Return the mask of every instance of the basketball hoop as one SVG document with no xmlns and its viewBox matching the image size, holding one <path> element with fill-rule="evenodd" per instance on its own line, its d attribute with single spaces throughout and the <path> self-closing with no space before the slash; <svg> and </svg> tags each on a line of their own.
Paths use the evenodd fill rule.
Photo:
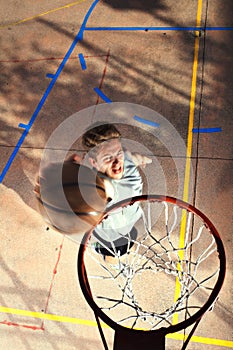
<svg viewBox="0 0 233 350">
<path fill-rule="evenodd" d="M 130 234 L 123 237 L 129 240 L 126 255 L 120 256 L 117 247 L 113 248 L 115 263 L 111 264 L 106 261 L 93 248 L 91 243 L 93 230 L 85 234 L 79 250 L 78 261 L 78 273 L 81 289 L 86 299 L 96 316 L 101 319 L 115 331 L 114 350 L 165 349 L 165 336 L 170 333 L 177 332 L 199 322 L 204 313 L 211 309 L 218 296 L 224 280 L 226 265 L 224 247 L 221 239 L 215 227 L 206 216 L 193 206 L 175 198 L 157 195 L 144 195 L 120 202 L 109 209 L 104 216 L 103 221 L 120 208 L 139 203 L 142 209 L 142 216 L 135 225 L 138 233 L 137 238 L 133 240 Z M 186 348 L 188 342 L 193 332 L 191 332 L 182 349 Z M 108 349 L 105 340 L 104 342 L 105 349 Z"/>
</svg>

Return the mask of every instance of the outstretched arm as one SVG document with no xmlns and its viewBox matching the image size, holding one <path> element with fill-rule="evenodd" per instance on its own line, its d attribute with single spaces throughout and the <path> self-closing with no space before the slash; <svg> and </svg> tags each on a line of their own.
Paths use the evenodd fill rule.
<svg viewBox="0 0 233 350">
<path fill-rule="evenodd" d="M 135 165 L 136 166 L 143 166 L 141 167 L 145 168 L 147 164 L 151 164 L 152 163 L 152 159 L 138 153 L 131 153 L 130 151 L 126 151 L 127 155 L 131 158 Z"/>
</svg>

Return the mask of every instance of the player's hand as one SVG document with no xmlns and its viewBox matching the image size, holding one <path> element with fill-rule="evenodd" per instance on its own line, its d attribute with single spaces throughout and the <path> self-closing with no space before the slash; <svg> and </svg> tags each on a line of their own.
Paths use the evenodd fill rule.
<svg viewBox="0 0 233 350">
<path fill-rule="evenodd" d="M 69 161 L 73 162 L 77 164 L 82 164 L 83 160 L 85 156 L 86 155 L 83 155 L 81 156 L 76 153 L 72 155 L 67 158 L 67 161 Z"/>
<path fill-rule="evenodd" d="M 151 164 L 152 163 L 152 159 L 138 153 L 132 153 L 128 151 L 127 152 L 127 153 L 130 157 L 136 166 L 140 166 L 144 168 L 145 168 L 147 164 Z"/>
</svg>

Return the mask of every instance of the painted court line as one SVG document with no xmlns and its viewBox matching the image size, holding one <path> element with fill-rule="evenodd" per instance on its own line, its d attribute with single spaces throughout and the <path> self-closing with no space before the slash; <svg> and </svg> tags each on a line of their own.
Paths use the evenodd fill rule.
<svg viewBox="0 0 233 350">
<path fill-rule="evenodd" d="M 211 133 L 220 132 L 222 131 L 221 127 L 216 127 L 218 128 L 193 128 L 192 131 L 194 133 Z"/>
<path fill-rule="evenodd" d="M 22 123 L 20 123 L 19 122 L 18 127 L 22 128 L 26 130 L 29 130 L 30 126 L 30 125 Z"/>
<path fill-rule="evenodd" d="M 102 75 L 99 86 L 97 87 L 101 90 L 103 85 L 107 70 L 108 63 L 110 55 L 110 49 L 108 49 L 108 51 L 106 55 L 105 56 L 105 64 Z M 99 94 L 96 101 L 96 105 L 98 105 L 100 97 Z M 93 116 L 95 114 L 95 110 L 94 112 Z"/>
<path fill-rule="evenodd" d="M 57 274 L 58 267 L 59 261 L 60 263 L 61 255 L 62 251 L 65 237 L 65 235 L 63 235 L 61 243 L 59 249 L 57 258 L 54 269 L 53 268 L 53 273 L 52 278 L 49 289 L 46 302 L 45 304 L 44 313 L 47 313 L 48 308 L 54 283 L 56 274 Z M 44 329 L 44 319 L 41 326 L 42 329 Z"/>
<path fill-rule="evenodd" d="M 82 53 L 79 53 L 78 58 L 79 56 L 79 59 L 82 70 L 86 70 L 86 68 L 87 68 L 85 59 Z"/>
<path fill-rule="evenodd" d="M 46 15 L 57 11 L 60 10 L 74 6 L 83 2 L 87 0 L 78 0 L 78 1 L 68 4 L 58 8 L 53 9 L 43 13 L 27 18 L 14 22 L 5 24 L 4 25 L 0 25 L 0 29 L 3 28 L 15 26 L 19 24 L 21 24 L 34 19 L 41 17 Z"/>
<path fill-rule="evenodd" d="M 186 157 L 185 172 L 183 194 L 183 201 L 188 202 L 189 200 L 189 187 L 191 167 L 192 143 L 193 139 L 193 135 L 192 131 L 194 123 L 194 117 L 196 94 L 197 74 L 198 64 L 199 42 L 200 38 L 195 36 L 194 48 L 194 52 L 192 72 L 191 92 L 190 96 L 189 113 L 188 135 L 187 142 Z M 186 227 L 187 217 L 186 212 L 183 211 L 181 222 L 180 233 L 180 239 L 179 246 L 184 247 Z M 202 6 L 202 0 L 198 0 L 197 8 L 196 23 L 196 27 L 200 27 L 201 20 Z M 180 295 L 181 291 L 181 287 L 178 278 L 176 278 L 176 286 L 174 300 L 176 302 Z M 178 324 L 178 313 L 175 313 L 173 319 L 173 324 Z M 180 260 L 182 260 L 184 256 L 184 253 L 181 249 L 180 256 Z M 181 267 L 178 265 L 178 270 Z"/>
<path fill-rule="evenodd" d="M 55 75 L 51 73 L 47 73 L 46 76 L 48 78 L 49 78 L 53 79 L 55 76 Z"/>
<path fill-rule="evenodd" d="M 157 128 L 161 125 L 157 123 L 150 120 L 145 119 L 138 116 L 134 116 L 133 119 L 141 123 L 154 127 L 155 127 Z"/>
<path fill-rule="evenodd" d="M 40 312 L 34 312 L 27 310 L 13 309 L 15 308 L 0 307 L 0 312 L 3 313 L 23 316 L 35 318 L 45 320 L 49 320 L 58 322 L 76 324 L 90 326 L 97 326 L 97 322 L 95 321 L 85 320 L 72 317 L 62 316 Z M 104 323 L 100 324 L 105 328 L 109 328 L 109 326 Z"/>
<path fill-rule="evenodd" d="M 36 331 L 36 330 L 43 331 L 44 331 L 44 328 L 41 326 L 30 325 L 22 324 L 17 323 L 5 320 L 3 321 L 1 321 L 0 324 L 3 325 L 16 327 L 20 327 L 33 330 Z"/>
<path fill-rule="evenodd" d="M 0 313 L 30 317 L 59 322 L 66 323 L 88 326 L 93 327 L 97 327 L 96 321 L 93 321 L 71 317 L 57 315 L 40 312 L 34 312 L 27 310 L 23 310 L 11 308 L 0 306 Z M 195 336 L 194 335 L 191 339 L 192 342 L 205 344 L 216 345 L 224 347 L 233 348 L 233 342 L 231 341 L 219 339 L 210 338 Z M 184 340 L 184 335 L 177 333 L 173 334 L 169 334 L 165 337 L 172 339 L 179 340 Z M 41 327 L 27 326 L 36 330 L 43 330 Z M 101 322 L 101 327 L 106 328 L 110 327 L 103 322 Z M 9 323 L 5 322 L 1 324 L 8 325 L 8 324 Z M 13 324 L 9 324 L 10 325 L 15 325 Z M 21 326 L 24 327 L 24 325 Z"/>
<path fill-rule="evenodd" d="M 63 57 L 47 57 L 32 59 L 22 59 L 4 60 L 0 60 L 0 63 L 15 63 L 32 62 L 48 61 L 53 60 L 60 60 L 60 61 L 64 59 L 64 55 Z M 102 55 L 83 55 L 84 59 L 87 58 L 105 57 L 107 56 L 104 54 Z M 69 57 L 69 60 L 76 60 L 77 58 L 76 54 L 75 56 L 73 56 Z"/>
<path fill-rule="evenodd" d="M 125 26 L 123 27 L 87 27 L 86 30 L 89 31 L 151 31 L 201 31 L 229 31 L 233 30 L 233 27 L 203 27 L 199 26 L 187 27 L 173 27 L 169 26 L 159 27 L 155 26 L 147 27 L 140 27 L 134 26 L 136 27 L 129 27 Z"/>
<path fill-rule="evenodd" d="M 30 129 L 38 115 L 46 100 L 56 82 L 64 67 L 71 54 L 79 41 L 83 40 L 83 36 L 86 26 L 88 20 L 95 7 L 99 1 L 100 0 L 95 0 L 90 7 L 85 16 L 83 22 L 79 31 L 71 45 L 60 65 L 56 73 L 52 79 L 40 101 L 30 120 L 28 124 L 30 126 L 26 129 L 25 129 L 23 133 L 17 143 L 0 176 L 0 183 L 2 182 L 12 163 L 18 152 L 26 137 L 30 130 Z"/>
<path fill-rule="evenodd" d="M 212 345 L 230 348 L 233 348 L 233 342 L 231 341 L 221 339 L 209 338 L 197 336 L 192 336 L 190 342 L 203 344 L 208 345 Z M 171 339 L 180 340 L 182 341 L 187 339 L 188 336 L 184 336 L 183 334 L 176 333 L 174 334 L 169 334 L 165 337 Z"/>
<path fill-rule="evenodd" d="M 97 87 L 95 87 L 94 90 L 102 99 L 103 100 L 107 103 L 111 103 L 112 102 L 111 99 L 110 99 Z"/>
</svg>

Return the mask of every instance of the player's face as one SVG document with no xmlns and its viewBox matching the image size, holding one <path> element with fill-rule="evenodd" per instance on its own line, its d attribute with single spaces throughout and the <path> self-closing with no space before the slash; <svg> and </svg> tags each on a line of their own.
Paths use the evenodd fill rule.
<svg viewBox="0 0 233 350">
<path fill-rule="evenodd" d="M 103 173 L 109 177 L 114 179 L 118 179 L 122 178 L 123 174 L 124 166 L 124 154 L 121 143 L 118 139 L 114 139 L 107 141 L 103 142 L 103 143 L 99 149 L 96 156 L 96 160 L 93 162 L 93 166 L 99 171 Z"/>
</svg>

